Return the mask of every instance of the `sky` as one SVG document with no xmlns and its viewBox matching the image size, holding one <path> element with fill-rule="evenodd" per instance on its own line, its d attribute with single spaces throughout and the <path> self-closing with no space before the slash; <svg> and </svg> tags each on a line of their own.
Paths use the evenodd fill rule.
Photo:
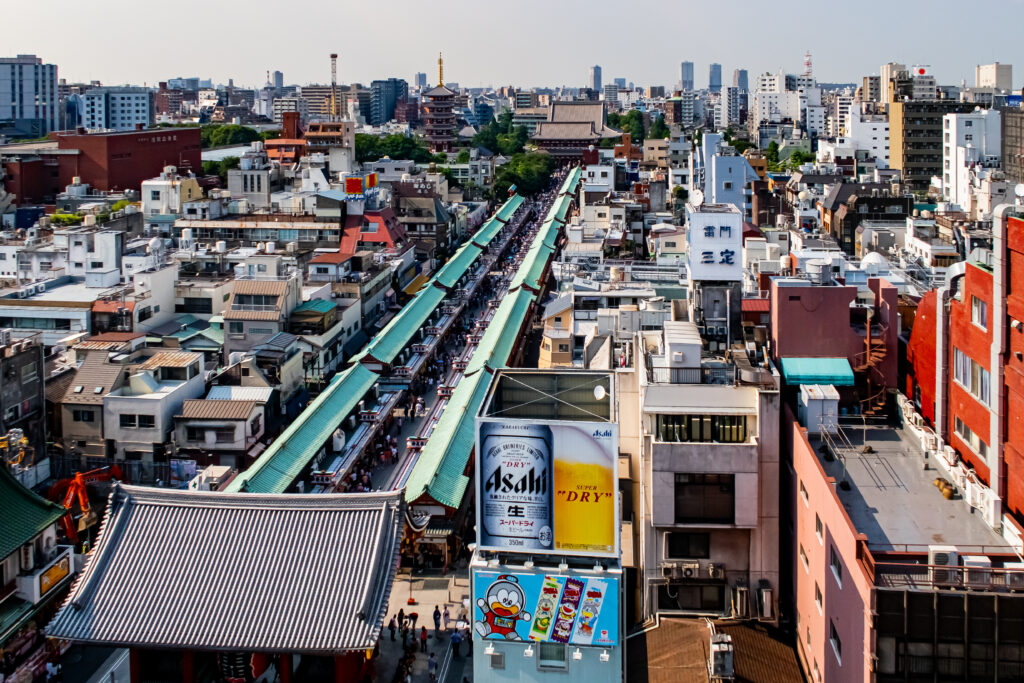
<svg viewBox="0 0 1024 683">
<path fill-rule="evenodd" d="M 681 60 L 694 61 L 696 87 L 706 87 L 710 62 L 722 63 L 724 84 L 731 84 L 733 68 L 746 68 L 752 76 L 767 71 L 803 72 L 804 52 L 812 52 L 814 74 L 822 82 L 857 82 L 889 61 L 926 66 L 941 84 L 974 83 L 974 65 L 996 61 L 1015 65 L 1014 88 L 1024 85 L 1024 43 L 1016 34 L 1024 17 L 1024 0 L 858 0 L 843 2 L 809 2 L 805 0 L 647 0 L 519 0 L 507 2 L 453 0 L 327 1 L 247 0 L 179 0 L 171 4 L 128 0 L 3 0 L 4 25 L 0 56 L 32 53 L 57 66 L 60 77 L 70 80 L 153 85 L 168 78 L 194 76 L 251 87 L 264 85 L 267 71 L 282 70 L 286 84 L 330 83 L 329 53 L 339 52 L 339 83 L 364 82 L 394 76 L 411 80 L 416 72 L 426 72 L 430 83 L 436 82 L 438 51 L 445 53 L 445 80 L 466 87 L 514 85 L 522 87 L 586 85 L 590 65 L 601 64 L 605 83 L 619 76 L 640 85 L 676 85 Z"/>
</svg>

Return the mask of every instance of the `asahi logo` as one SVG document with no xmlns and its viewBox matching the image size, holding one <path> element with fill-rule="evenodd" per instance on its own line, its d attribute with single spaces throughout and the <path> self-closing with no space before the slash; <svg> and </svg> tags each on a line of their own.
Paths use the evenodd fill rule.
<svg viewBox="0 0 1024 683">
<path fill-rule="evenodd" d="M 542 469 L 538 474 L 535 468 L 531 467 L 527 471 L 519 472 L 504 471 L 499 463 L 487 479 L 485 485 L 485 492 L 504 493 L 520 493 L 538 495 L 546 495 L 548 491 L 548 479 L 546 471 Z"/>
</svg>

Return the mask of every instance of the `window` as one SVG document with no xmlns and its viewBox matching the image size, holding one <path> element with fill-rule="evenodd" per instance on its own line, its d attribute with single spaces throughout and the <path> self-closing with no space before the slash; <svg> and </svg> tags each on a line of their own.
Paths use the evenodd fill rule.
<svg viewBox="0 0 1024 683">
<path fill-rule="evenodd" d="M 567 647 L 564 643 L 543 642 L 538 643 L 538 668 L 545 669 L 563 669 L 567 668 Z"/>
<path fill-rule="evenodd" d="M 972 322 L 982 328 L 987 330 L 987 302 L 972 295 Z"/>
<path fill-rule="evenodd" d="M 675 523 L 715 523 L 732 524 L 735 518 L 735 490 L 733 474 L 713 474 L 690 473 L 675 475 Z"/>
<path fill-rule="evenodd" d="M 133 414 L 121 414 L 119 418 L 119 423 L 121 428 L 135 428 L 137 425 L 137 416 Z"/>
<path fill-rule="evenodd" d="M 983 367 L 960 350 L 954 347 L 954 369 L 956 381 L 981 402 L 989 405 L 990 377 L 988 370 Z"/>
<path fill-rule="evenodd" d="M 38 371 L 35 364 L 30 364 L 21 367 L 21 379 L 22 383 L 25 383 L 36 380 L 38 375 Z"/>
<path fill-rule="evenodd" d="M 809 572 L 809 561 L 802 543 L 799 546 L 799 556 L 802 564 L 805 570 L 805 572 Z"/>
<path fill-rule="evenodd" d="M 73 422 L 84 422 L 91 423 L 95 421 L 95 416 L 93 410 L 73 410 Z"/>
<path fill-rule="evenodd" d="M 244 330 L 243 323 L 241 322 L 228 322 L 229 333 L 234 334 L 243 334 Z"/>
<path fill-rule="evenodd" d="M 710 555 L 710 534 L 705 533 L 667 532 L 666 537 L 666 557 L 670 558 L 695 559 L 708 559 Z"/>
<path fill-rule="evenodd" d="M 957 436 L 974 451 L 987 460 L 989 453 L 987 443 L 982 440 L 963 422 L 958 415 L 955 419 L 954 431 Z"/>
<path fill-rule="evenodd" d="M 815 533 L 820 543 L 823 543 L 823 524 L 820 516 L 816 512 L 815 519 Z"/>
<path fill-rule="evenodd" d="M 808 493 L 801 479 L 799 482 L 799 490 L 800 496 L 806 506 L 809 506 L 809 498 Z"/>
<path fill-rule="evenodd" d="M 559 344 L 558 347 L 558 352 L 562 353 L 566 353 L 569 352 L 569 345 L 567 344 Z"/>
<path fill-rule="evenodd" d="M 819 614 L 823 613 L 823 596 L 819 584 L 815 581 L 815 604 L 819 612 Z"/>
<path fill-rule="evenodd" d="M 842 655 L 842 644 L 833 621 L 830 620 L 830 641 L 838 663 L 841 665 L 842 663 L 841 659 Z"/>
<path fill-rule="evenodd" d="M 158 201 L 161 199 L 161 192 L 156 190 L 152 190 L 154 191 L 151 191 L 151 200 Z"/>
<path fill-rule="evenodd" d="M 205 440 L 205 431 L 201 428 L 189 426 L 191 427 L 186 427 L 186 440 L 192 442 L 201 442 Z"/>
<path fill-rule="evenodd" d="M 839 587 L 842 588 L 842 579 L 843 573 L 841 560 L 839 555 L 834 546 L 830 546 L 830 565 L 833 574 Z"/>
<path fill-rule="evenodd" d="M 156 424 L 155 420 L 155 416 L 151 415 L 138 415 L 138 427 L 141 429 L 150 429 L 155 428 Z"/>
<path fill-rule="evenodd" d="M 664 585 L 658 586 L 658 606 L 659 610 L 674 611 L 723 612 L 725 608 L 725 585 L 682 585 Z"/>
<path fill-rule="evenodd" d="M 741 443 L 746 442 L 748 438 L 746 417 L 742 416 L 714 415 L 657 415 L 656 436 L 662 442 L 700 442 Z"/>
</svg>

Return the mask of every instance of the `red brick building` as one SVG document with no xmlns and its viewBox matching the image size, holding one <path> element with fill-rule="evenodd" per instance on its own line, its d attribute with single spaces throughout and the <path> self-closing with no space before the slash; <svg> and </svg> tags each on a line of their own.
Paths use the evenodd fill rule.
<svg viewBox="0 0 1024 683">
<path fill-rule="evenodd" d="M 138 190 L 144 180 L 157 177 L 166 165 L 176 165 L 180 171 L 201 169 L 200 128 L 168 128 L 102 133 L 60 132 L 51 134 L 53 142 L 36 145 L 15 146 L 4 148 L 5 189 L 15 195 L 19 204 L 50 203 L 76 176 L 97 191 Z"/>
<path fill-rule="evenodd" d="M 997 213 L 993 222 L 994 242 L 993 251 L 977 251 L 969 260 L 948 269 L 946 286 L 924 296 L 918 307 L 907 348 L 906 392 L 914 398 L 918 410 L 984 484 L 993 489 L 1003 502 L 1004 511 L 1024 521 L 1024 319 L 1024 236 L 1024 218 L 1010 215 L 1008 209 Z"/>
</svg>

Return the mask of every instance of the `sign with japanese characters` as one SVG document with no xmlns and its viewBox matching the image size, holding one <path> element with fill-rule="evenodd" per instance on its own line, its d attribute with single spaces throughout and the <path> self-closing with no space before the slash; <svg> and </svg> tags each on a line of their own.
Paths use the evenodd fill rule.
<svg viewBox="0 0 1024 683">
<path fill-rule="evenodd" d="M 742 279 L 742 236 L 743 226 L 740 214 L 735 210 L 696 211 L 687 208 L 687 231 L 689 275 L 691 280 L 734 281 Z"/>
<path fill-rule="evenodd" d="M 619 575 L 613 574 L 594 576 L 509 573 L 475 570 L 473 577 L 473 628 L 482 639 L 551 642 L 575 645 L 609 647 L 617 644 L 619 616 Z"/>
<path fill-rule="evenodd" d="M 532 421 L 509 419 L 477 418 L 477 516 L 478 544 L 481 549 L 609 557 L 618 557 L 619 545 L 617 461 L 618 433 L 616 424 L 600 422 Z"/>
</svg>

